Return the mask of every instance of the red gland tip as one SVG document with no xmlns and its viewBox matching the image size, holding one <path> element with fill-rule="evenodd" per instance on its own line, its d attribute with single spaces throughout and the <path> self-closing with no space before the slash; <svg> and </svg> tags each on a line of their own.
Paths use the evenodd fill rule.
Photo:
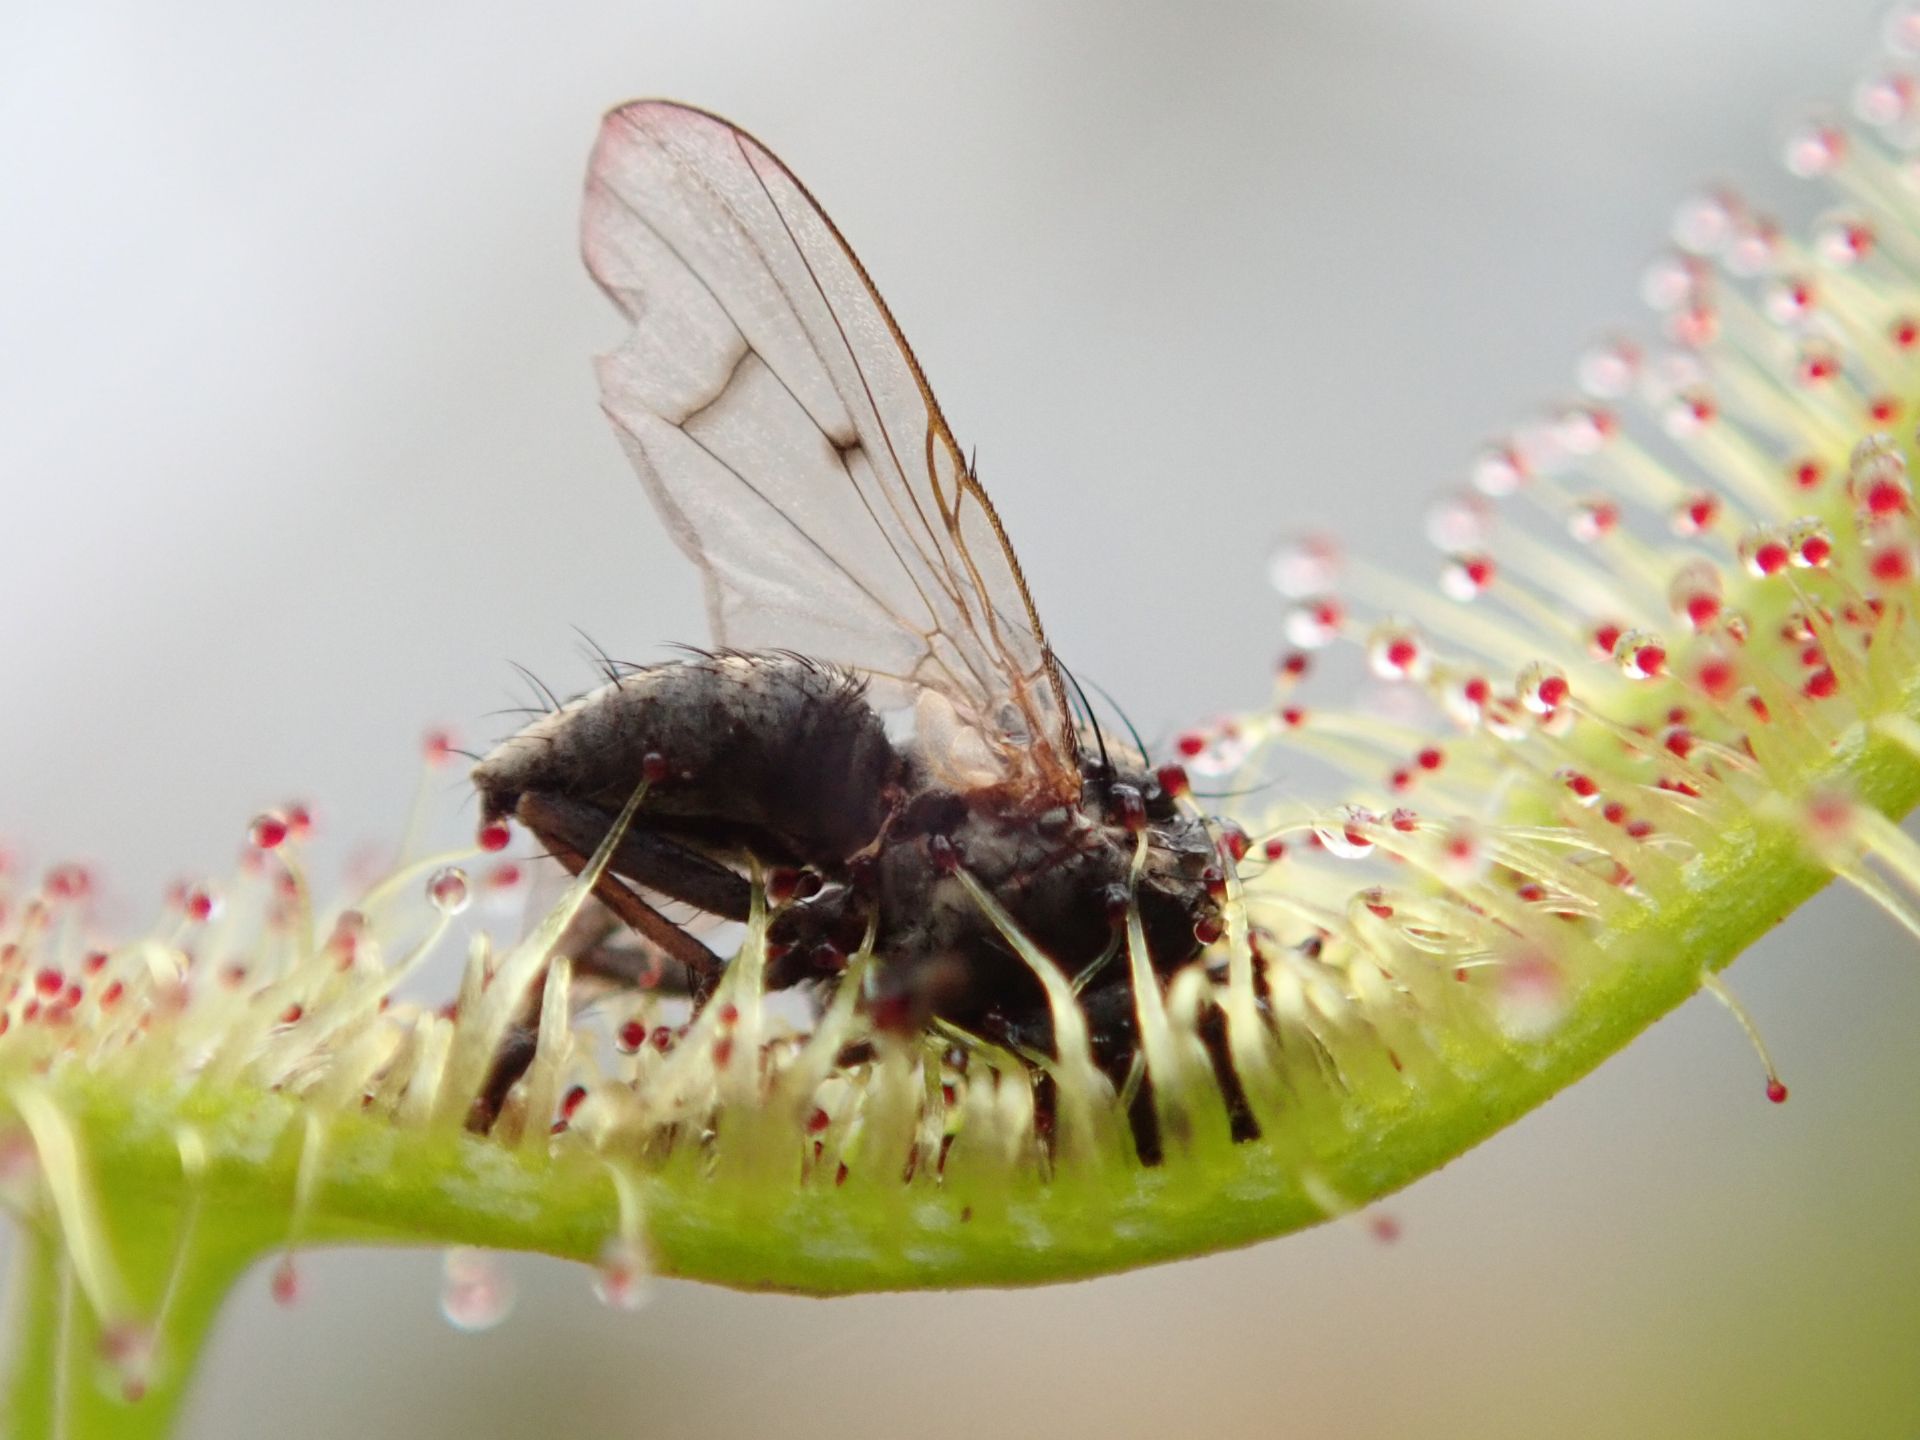
<svg viewBox="0 0 1920 1440">
<path fill-rule="evenodd" d="M 1245 858 L 1251 847 L 1251 842 L 1246 832 L 1236 821 L 1222 819 L 1217 822 L 1219 831 L 1221 845 L 1233 861 L 1237 862 Z"/>
<path fill-rule="evenodd" d="M 258 849 L 270 851 L 278 848 L 289 838 L 290 826 L 285 817 L 277 812 L 264 812 L 252 820 L 249 831 L 249 842 Z"/>
<path fill-rule="evenodd" d="M 1146 826 L 1146 813 L 1143 797 L 1137 788 L 1129 784 L 1117 783 L 1109 787 L 1108 800 L 1112 818 L 1130 833 L 1137 835 L 1143 832 Z"/>
<path fill-rule="evenodd" d="M 213 917 L 216 907 L 216 900 L 210 889 L 203 885 L 195 885 L 187 889 L 182 896 L 181 905 L 187 919 L 195 924 L 204 923 Z"/>
<path fill-rule="evenodd" d="M 1777 1105 L 1785 1103 L 1789 1097 L 1789 1088 L 1776 1077 L 1770 1077 L 1766 1086 L 1766 1098 L 1772 1103 Z"/>
</svg>

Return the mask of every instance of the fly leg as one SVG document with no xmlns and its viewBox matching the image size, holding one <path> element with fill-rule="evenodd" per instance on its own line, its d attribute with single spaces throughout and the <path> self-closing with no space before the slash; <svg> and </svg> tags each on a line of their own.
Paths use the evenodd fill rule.
<svg viewBox="0 0 1920 1440">
<path fill-rule="evenodd" d="M 722 918 L 743 921 L 748 918 L 752 894 L 748 882 L 733 870 L 654 831 L 634 825 L 621 837 L 594 887 L 594 896 L 623 922 L 684 969 L 695 1006 L 705 1003 L 724 969 L 723 962 L 708 947 L 637 893 L 628 880 Z M 562 796 L 529 791 L 520 797 L 514 815 L 572 875 L 581 875 L 606 835 L 610 818 L 596 807 Z M 468 1115 L 468 1128 L 482 1133 L 492 1126 L 509 1091 L 529 1067 L 534 1055 L 538 1016 L 530 1011 L 510 1026 L 481 1091 Z M 630 987 L 640 978 L 628 954 L 600 944 L 587 944 L 572 958 L 577 971 Z"/>
<path fill-rule="evenodd" d="M 595 894 L 626 923 L 688 969 L 696 984 L 709 990 L 723 967 L 711 950 L 640 897 L 625 881 L 629 880 L 727 920 L 746 921 L 752 896 L 748 881 L 730 868 L 636 822 L 621 838 L 595 886 Z M 521 794 L 514 814 L 572 874 L 580 875 L 605 837 L 610 818 L 597 807 L 563 796 L 534 791 Z"/>
</svg>

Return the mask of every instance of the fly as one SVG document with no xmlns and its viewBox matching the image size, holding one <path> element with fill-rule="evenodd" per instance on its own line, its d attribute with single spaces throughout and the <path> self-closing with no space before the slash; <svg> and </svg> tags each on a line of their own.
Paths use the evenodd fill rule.
<svg viewBox="0 0 1920 1440">
<path fill-rule="evenodd" d="M 753 866 L 799 872 L 771 923 L 768 986 L 831 985 L 870 926 L 880 960 L 861 1002 L 874 1029 L 912 1035 L 932 1024 L 1028 1054 L 1053 1051 L 1045 989 L 958 878 L 962 866 L 1079 988 L 1098 1063 L 1122 1090 L 1139 1053 L 1124 920 L 1138 910 L 1153 969 L 1163 978 L 1191 963 L 1220 931 L 1221 847 L 1175 777 L 1081 729 L 1008 537 L 891 314 L 839 232 L 792 173 L 752 137 L 714 115 L 652 100 L 623 106 L 606 117 L 588 172 L 582 244 L 590 272 L 633 326 L 623 343 L 597 361 L 603 406 L 663 521 L 703 576 L 714 649 L 667 665 L 610 668 L 608 683 L 541 718 L 494 750 L 473 772 L 485 823 L 515 819 L 570 871 L 580 873 L 644 778 L 647 794 L 595 888 L 595 897 L 679 973 L 696 1005 L 710 996 L 726 962 L 659 907 L 672 901 L 729 921 L 748 918 Z M 477 1120 L 486 1124 L 523 1065 L 509 1043 Z M 1134 1132 L 1157 1154 L 1150 1103 L 1135 1097 Z"/>
</svg>

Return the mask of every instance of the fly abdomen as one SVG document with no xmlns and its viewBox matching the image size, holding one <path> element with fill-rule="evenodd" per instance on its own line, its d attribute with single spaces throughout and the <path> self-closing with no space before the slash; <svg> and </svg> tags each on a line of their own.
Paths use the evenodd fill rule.
<svg viewBox="0 0 1920 1440">
<path fill-rule="evenodd" d="M 614 818 L 645 776 L 652 780 L 639 823 L 708 850 L 749 852 L 766 861 L 831 866 L 859 849 L 877 834 L 904 765 L 856 676 L 786 654 L 724 653 L 632 671 L 535 722 L 492 752 L 473 772 L 487 821 L 514 815 L 529 794 L 565 800 Z"/>
</svg>

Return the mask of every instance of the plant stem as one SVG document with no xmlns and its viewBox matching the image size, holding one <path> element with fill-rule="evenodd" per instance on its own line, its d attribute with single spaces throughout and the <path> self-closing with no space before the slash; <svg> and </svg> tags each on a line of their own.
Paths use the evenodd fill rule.
<svg viewBox="0 0 1920 1440">
<path fill-rule="evenodd" d="M 26 1223 L 15 1226 L 10 1351 L 0 1430 L 11 1440 L 139 1440 L 171 1434 L 218 1310 L 235 1281 L 259 1252 L 256 1227 L 239 1226 L 239 1235 L 216 1233 L 226 1227 L 198 1226 L 187 1236 L 143 1206 L 130 1217 L 143 1223 L 122 1229 L 117 1253 L 131 1291 L 158 1320 L 135 1331 L 102 1319 L 87 1302 L 63 1238 L 49 1225 Z M 151 1342 L 151 1363 L 114 1364 L 109 1352 Z"/>
</svg>

